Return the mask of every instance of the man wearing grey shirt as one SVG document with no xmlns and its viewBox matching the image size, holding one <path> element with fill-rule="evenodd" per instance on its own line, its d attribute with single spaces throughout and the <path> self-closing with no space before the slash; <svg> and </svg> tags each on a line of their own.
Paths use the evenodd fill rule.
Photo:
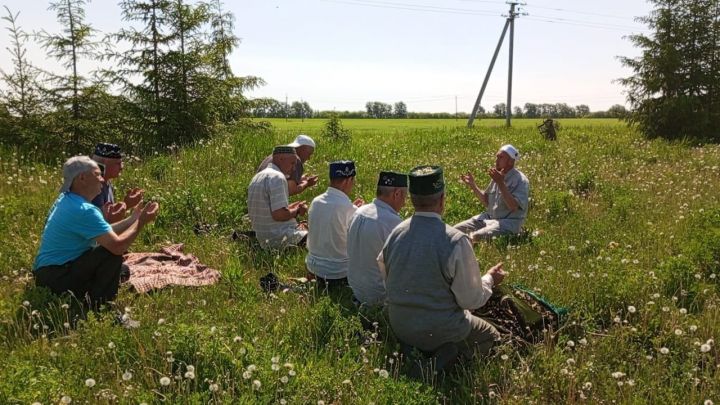
<svg viewBox="0 0 720 405">
<path fill-rule="evenodd" d="M 384 304 L 386 296 L 385 283 L 376 259 L 390 233 L 402 220 L 398 212 L 405 204 L 407 193 L 407 175 L 393 172 L 381 172 L 377 184 L 376 198 L 369 204 L 364 205 L 355 212 L 351 221 L 347 237 L 347 250 L 349 259 L 348 268 L 348 281 L 355 297 L 360 303 L 372 306 Z"/>
<path fill-rule="evenodd" d="M 455 225 L 455 228 L 468 235 L 474 241 L 482 240 L 505 234 L 516 234 L 520 233 L 527 215 L 529 195 L 529 182 L 526 176 L 513 166 L 520 158 L 520 154 L 514 146 L 508 144 L 502 146 L 496 154 L 495 166 L 487 171 L 492 180 L 485 191 L 480 190 L 476 184 L 473 175 L 469 172 L 461 176 L 461 180 L 469 187 L 485 207 L 486 211 L 467 220 Z"/>
<path fill-rule="evenodd" d="M 468 356 L 474 353 L 486 354 L 500 338 L 498 331 L 490 324 L 469 312 L 483 306 L 492 294 L 492 288 L 505 278 L 501 262 L 488 270 L 482 277 L 468 236 L 444 223 L 441 216 L 445 207 L 444 182 L 442 168 L 435 166 L 419 166 L 409 173 L 409 190 L 415 214 L 400 224 L 391 232 L 378 258 L 378 263 L 386 279 L 388 313 L 391 327 L 400 341 L 424 351 L 433 352 L 445 344 L 456 343 L 460 352 Z"/>
</svg>

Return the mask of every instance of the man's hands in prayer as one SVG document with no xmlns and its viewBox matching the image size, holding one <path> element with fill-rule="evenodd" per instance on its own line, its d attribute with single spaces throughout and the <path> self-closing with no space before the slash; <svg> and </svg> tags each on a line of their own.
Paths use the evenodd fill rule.
<svg viewBox="0 0 720 405">
<path fill-rule="evenodd" d="M 500 262 L 488 270 L 486 274 L 490 274 L 493 279 L 493 284 L 496 285 L 500 284 L 504 279 L 507 274 L 507 273 L 504 272 L 503 267 L 503 262 Z"/>
<path fill-rule="evenodd" d="M 139 211 L 139 215 L 138 220 L 141 225 L 145 225 L 152 222 L 156 219 L 159 209 L 159 204 L 156 202 L 150 202 L 144 206 L 141 210 L 136 208 L 136 211 Z"/>
<path fill-rule="evenodd" d="M 305 188 L 312 187 L 316 185 L 318 181 L 318 175 L 312 176 L 303 175 L 302 178 L 306 183 L 306 184 Z"/>
<path fill-rule="evenodd" d="M 108 223 L 113 224 L 118 222 L 124 219 L 126 214 L 127 210 L 126 204 L 124 202 L 114 203 L 106 202 L 102 208 L 102 212 L 104 217 Z"/>
<path fill-rule="evenodd" d="M 359 207 L 365 204 L 365 202 L 362 198 L 358 198 L 352 203 L 357 207 Z"/>
<path fill-rule="evenodd" d="M 127 209 L 131 209 L 136 207 L 143 199 L 144 195 L 144 190 L 139 188 L 134 188 L 129 190 L 125 196 L 124 200 L 123 200 L 125 204 Z"/>
<path fill-rule="evenodd" d="M 499 184 L 504 183 L 505 171 L 503 170 L 497 170 L 497 169 L 493 167 L 488 170 L 489 175 L 495 183 Z"/>
<path fill-rule="evenodd" d="M 304 200 L 303 201 L 299 201 L 289 204 L 288 209 L 290 210 L 297 209 L 297 215 L 295 216 L 300 216 L 305 214 L 308 210 L 308 206 Z"/>
<path fill-rule="evenodd" d="M 460 177 L 461 181 L 472 189 L 478 188 L 475 182 L 474 177 L 471 172 L 467 172 L 467 173 L 461 175 Z"/>
</svg>

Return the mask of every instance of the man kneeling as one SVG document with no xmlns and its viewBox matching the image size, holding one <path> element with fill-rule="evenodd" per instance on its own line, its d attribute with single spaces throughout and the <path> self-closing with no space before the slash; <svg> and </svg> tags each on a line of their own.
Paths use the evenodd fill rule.
<svg viewBox="0 0 720 405">
<path fill-rule="evenodd" d="M 435 166 L 421 166 L 412 170 L 409 175 L 409 190 L 416 213 L 401 223 L 391 232 L 378 258 L 380 268 L 386 275 L 387 302 L 390 324 L 399 341 L 427 352 L 433 352 L 446 343 L 456 343 L 461 353 L 469 357 L 476 352 L 485 355 L 501 336 L 493 326 L 468 312 L 484 305 L 491 296 L 493 286 L 500 283 L 505 275 L 500 262 L 481 277 L 469 237 L 444 223 L 441 216 L 445 205 L 444 182 L 442 168 Z"/>
<path fill-rule="evenodd" d="M 118 290 L 123 255 L 146 224 L 150 223 L 156 218 L 159 208 L 157 203 L 150 203 L 141 208 L 135 209 L 129 217 L 112 225 L 107 222 L 100 209 L 90 203 L 101 191 L 104 181 L 98 164 L 87 156 L 77 156 L 67 160 L 63 167 L 64 182 L 59 195 L 49 213 L 42 237 L 39 250 L 33 268 L 37 286 L 45 286 L 57 294 L 71 291 L 78 299 L 87 303 L 91 309 L 97 310 L 103 304 L 115 299 Z"/>
</svg>

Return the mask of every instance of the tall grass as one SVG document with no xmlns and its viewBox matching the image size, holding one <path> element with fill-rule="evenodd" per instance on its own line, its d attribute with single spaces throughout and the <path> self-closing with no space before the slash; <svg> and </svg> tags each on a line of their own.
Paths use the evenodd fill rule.
<svg viewBox="0 0 720 405">
<path fill-rule="evenodd" d="M 323 123 L 275 120 L 273 130 L 230 134 L 174 153 L 128 161 L 116 189 L 140 186 L 162 205 L 160 217 L 135 243 L 133 251 L 152 250 L 175 241 L 223 274 L 220 284 L 203 288 L 170 288 L 140 296 L 122 288 L 115 308 L 141 322 L 140 328 L 127 330 L 113 324 L 112 313 L 94 314 L 79 322 L 72 298 L 54 298 L 45 290 L 34 287 L 30 270 L 47 212 L 60 186 L 60 162 L 37 163 L 33 157 L 4 152 L 0 160 L 0 403 L 58 403 L 65 395 L 74 402 L 107 403 L 320 403 L 558 403 L 700 403 L 720 400 L 718 334 L 720 328 L 717 275 L 720 269 L 720 149 L 717 145 L 696 146 L 644 140 L 618 122 L 563 120 L 558 142 L 544 142 L 532 120 L 516 121 L 514 129 L 481 125 L 470 131 L 463 126 L 390 120 L 344 120 L 354 134 L 348 142 L 331 142 L 319 136 Z M 297 197 L 309 201 L 328 186 L 327 162 L 338 159 L 356 159 L 359 174 L 355 193 L 370 202 L 379 170 L 405 170 L 426 163 L 443 165 L 448 179 L 446 221 L 453 224 L 479 212 L 482 206 L 457 179 L 460 174 L 472 169 L 483 183 L 497 147 L 510 141 L 524 154 L 518 166 L 531 180 L 531 201 L 527 226 L 532 237 L 521 240 L 503 238 L 475 246 L 481 269 L 504 260 L 510 281 L 532 288 L 571 312 L 556 340 L 521 351 L 503 346 L 491 357 L 467 363 L 445 379 L 424 383 L 408 379 L 401 371 L 399 349 L 384 320 L 357 313 L 346 294 L 325 294 L 312 284 L 299 284 L 292 292 L 264 294 L 257 280 L 272 270 L 286 282 L 305 275 L 302 251 L 264 252 L 230 239 L 231 229 L 250 229 L 246 213 L 246 189 L 257 165 L 275 144 L 288 143 L 300 130 L 315 138 L 319 145 L 305 172 L 320 174 L 321 184 Z M 196 225 L 208 231 L 195 234 Z M 412 214 L 407 205 L 401 215 Z"/>
</svg>

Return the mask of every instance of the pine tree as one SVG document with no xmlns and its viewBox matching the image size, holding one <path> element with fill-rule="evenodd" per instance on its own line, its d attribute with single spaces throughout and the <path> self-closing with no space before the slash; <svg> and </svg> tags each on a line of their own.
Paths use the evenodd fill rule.
<svg viewBox="0 0 720 405">
<path fill-rule="evenodd" d="M 633 109 L 627 120 L 638 127 L 648 137 L 712 139 L 716 141 L 720 140 L 720 61 L 720 2 L 716 0 L 649 0 L 656 7 L 649 15 L 638 19 L 650 27 L 651 33 L 631 35 L 629 39 L 642 50 L 642 55 L 636 58 L 621 57 L 621 63 L 633 70 L 634 75 L 619 80 L 627 89 L 627 98 Z"/>
</svg>

